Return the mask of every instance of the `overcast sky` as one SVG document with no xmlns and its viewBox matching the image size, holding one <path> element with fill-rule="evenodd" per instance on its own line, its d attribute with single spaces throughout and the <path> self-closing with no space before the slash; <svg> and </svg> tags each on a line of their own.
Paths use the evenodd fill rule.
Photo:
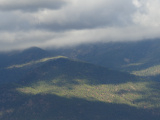
<svg viewBox="0 0 160 120">
<path fill-rule="evenodd" d="M 10 50 L 20 48 L 24 48 L 33 46 L 44 47 L 61 47 L 66 46 L 77 45 L 83 43 L 99 42 L 118 41 L 131 41 L 147 39 L 160 38 L 160 0 L 18 0 L 0 0 L 0 51 L 5 50 Z"/>
</svg>

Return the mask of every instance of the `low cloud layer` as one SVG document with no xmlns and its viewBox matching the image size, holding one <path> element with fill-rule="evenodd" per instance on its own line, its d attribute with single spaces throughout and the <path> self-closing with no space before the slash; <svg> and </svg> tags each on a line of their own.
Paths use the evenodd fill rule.
<svg viewBox="0 0 160 120">
<path fill-rule="evenodd" d="M 0 0 L 0 19 L 1 17 L 0 26 L 0 50 L 2 51 L 28 47 L 32 46 L 47 47 L 60 47 L 76 45 L 84 43 L 100 42 L 119 41 L 133 41 L 138 40 L 160 38 L 160 21 L 160 17 L 159 10 L 160 0 L 101 0 L 96 1 L 90 0 L 33 0 L 25 0 L 21 1 L 11 0 Z"/>
</svg>

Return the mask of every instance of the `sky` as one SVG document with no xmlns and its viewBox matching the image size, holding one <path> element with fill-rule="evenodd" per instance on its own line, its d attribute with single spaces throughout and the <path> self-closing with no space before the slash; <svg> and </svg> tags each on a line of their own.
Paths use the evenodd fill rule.
<svg viewBox="0 0 160 120">
<path fill-rule="evenodd" d="M 97 42 L 124 41 L 135 41 L 139 40 L 160 38 L 160 6 L 160 0 L 18 0 L 0 0 L 0 51 L 19 49 L 35 46 L 44 48 L 49 47 L 56 48 L 63 47 L 67 47 L 81 44 Z"/>
</svg>

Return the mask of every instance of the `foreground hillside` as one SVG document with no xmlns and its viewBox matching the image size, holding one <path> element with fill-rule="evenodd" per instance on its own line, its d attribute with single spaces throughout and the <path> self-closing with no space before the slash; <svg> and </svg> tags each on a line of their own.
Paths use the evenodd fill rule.
<svg viewBox="0 0 160 120">
<path fill-rule="evenodd" d="M 77 60 L 72 60 L 61 56 L 57 57 L 44 58 L 37 60 L 33 60 L 29 62 L 11 65 L 6 68 L 11 70 L 24 72 L 22 77 L 20 75 L 19 79 L 14 82 L 5 84 L 1 84 L 0 89 L 0 119 L 5 120 L 63 120 L 89 120 L 87 119 L 99 120 L 152 120 L 150 119 L 159 120 L 160 118 L 160 106 L 159 102 L 160 98 L 159 93 L 160 92 L 159 83 L 153 82 L 146 80 L 141 79 L 127 73 L 120 72 Z"/>
<path fill-rule="evenodd" d="M 155 113 L 151 111 L 139 108 L 133 107 L 123 104 L 118 104 L 108 103 L 97 101 L 89 101 L 84 99 L 76 98 L 68 98 L 50 94 L 42 94 L 32 95 L 28 94 L 28 95 L 15 92 L 9 92 L 2 98 L 6 97 L 9 99 L 5 99 L 5 102 L 1 97 L 1 101 L 3 101 L 3 104 L 1 103 L 0 119 L 5 120 L 86 120 L 90 119 L 97 120 L 108 120 L 112 119 L 117 120 L 151 120 L 151 119 L 155 120 L 159 120 L 159 114 L 158 116 L 155 110 Z"/>
</svg>

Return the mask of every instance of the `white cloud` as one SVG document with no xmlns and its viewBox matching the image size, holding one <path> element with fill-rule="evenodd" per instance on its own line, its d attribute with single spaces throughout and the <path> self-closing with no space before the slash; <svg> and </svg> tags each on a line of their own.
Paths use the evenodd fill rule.
<svg viewBox="0 0 160 120">
<path fill-rule="evenodd" d="M 139 0 L 133 0 L 133 4 L 137 7 L 141 7 L 141 4 Z"/>
<path fill-rule="evenodd" d="M 141 0 L 143 1 L 139 1 L 139 3 L 141 6 L 137 8 L 137 12 L 134 15 L 134 19 L 133 19 L 136 24 L 139 25 L 139 24 L 144 26 L 159 27 L 160 25 L 160 12 L 159 14 L 160 9 L 159 4 L 160 6 L 160 1 L 158 0 Z"/>
<path fill-rule="evenodd" d="M 103 42 L 114 41 L 130 41 L 146 39 L 159 38 L 160 17 L 159 10 L 160 0 L 118 0 L 120 1 L 112 0 L 100 0 L 96 1 L 90 0 L 33 0 L 35 1 L 27 0 L 20 1 L 10 0 L 0 0 L 0 19 L 1 17 L 0 26 L 0 50 L 7 50 L 11 49 L 28 47 L 33 46 L 39 46 L 43 47 L 52 46 L 66 46 L 75 45 L 83 43 L 97 42 L 99 41 Z"/>
<path fill-rule="evenodd" d="M 39 22 L 38 25 L 39 27 L 53 29 L 51 30 L 58 29 L 63 29 L 61 30 L 68 29 L 82 29 L 100 27 L 117 25 L 119 26 L 130 24 L 131 21 L 130 16 L 131 18 L 131 13 L 134 13 L 135 9 L 135 8 L 132 3 L 127 0 L 121 0 L 121 2 L 114 1 L 108 0 L 101 0 L 97 1 L 87 0 L 88 1 L 83 0 L 79 1 L 80 0 L 73 0 L 72 2 L 61 9 L 57 10 L 49 10 L 47 9 L 43 11 L 39 11 L 39 12 L 34 14 Z M 125 2 L 125 6 L 124 4 Z"/>
</svg>

